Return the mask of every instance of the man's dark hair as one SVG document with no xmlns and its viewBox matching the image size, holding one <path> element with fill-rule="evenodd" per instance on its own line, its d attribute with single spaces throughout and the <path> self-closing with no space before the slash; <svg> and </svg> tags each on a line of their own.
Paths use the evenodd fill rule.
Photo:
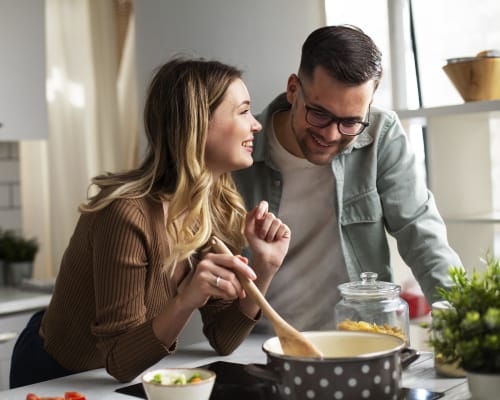
<svg viewBox="0 0 500 400">
<path fill-rule="evenodd" d="M 341 82 L 356 85 L 372 80 L 378 85 L 382 74 L 381 52 L 370 37 L 357 27 L 349 25 L 341 25 L 339 26 L 326 26 L 313 31 L 307 38 L 303 45 L 299 72 L 304 77 L 311 79 L 315 68 L 319 66 L 323 67 L 331 77 Z"/>
</svg>

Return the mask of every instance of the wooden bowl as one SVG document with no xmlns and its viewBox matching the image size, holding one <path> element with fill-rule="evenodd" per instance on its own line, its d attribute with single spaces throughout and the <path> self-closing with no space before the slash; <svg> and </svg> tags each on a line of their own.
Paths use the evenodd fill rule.
<svg viewBox="0 0 500 400">
<path fill-rule="evenodd" d="M 500 57 L 467 57 L 459 59 L 450 59 L 443 69 L 465 102 L 474 101 L 489 100 L 500 99 Z"/>
</svg>

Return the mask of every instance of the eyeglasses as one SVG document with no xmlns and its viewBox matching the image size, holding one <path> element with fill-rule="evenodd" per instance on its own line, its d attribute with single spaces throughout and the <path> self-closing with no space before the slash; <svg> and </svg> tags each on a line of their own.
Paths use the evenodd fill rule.
<svg viewBox="0 0 500 400">
<path fill-rule="evenodd" d="M 312 107 L 307 104 L 304 89 L 299 78 L 297 77 L 301 90 L 303 96 L 305 109 L 306 111 L 305 118 L 306 122 L 315 127 L 320 128 L 325 128 L 333 123 L 337 123 L 337 128 L 340 133 L 347 136 L 356 136 L 360 134 L 369 126 L 370 112 L 370 105 L 368 111 L 366 121 L 362 121 L 357 119 L 347 118 L 339 118 L 329 113 Z"/>
</svg>

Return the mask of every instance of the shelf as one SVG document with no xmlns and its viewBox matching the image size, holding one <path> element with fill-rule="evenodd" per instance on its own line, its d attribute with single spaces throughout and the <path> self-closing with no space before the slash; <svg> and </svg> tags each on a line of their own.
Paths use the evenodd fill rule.
<svg viewBox="0 0 500 400">
<path fill-rule="evenodd" d="M 446 224 L 449 243 L 459 255 L 463 265 L 476 265 L 478 254 L 483 254 L 488 248 L 496 255 L 500 250 L 500 210 L 495 210 L 493 199 L 496 188 L 492 172 L 499 165 L 497 144 L 500 137 L 500 100 L 491 100 L 409 110 L 396 111 L 403 124 L 416 124 L 427 127 L 425 158 L 427 162 L 429 185 L 434 195 L 437 206 Z"/>
<path fill-rule="evenodd" d="M 396 112 L 401 120 L 422 120 L 430 117 L 450 115 L 455 115 L 477 113 L 492 113 L 497 114 L 500 118 L 500 100 L 491 100 L 489 101 L 481 101 L 469 102 L 461 104 L 436 107 L 415 109 L 416 110 L 398 110 Z"/>
<path fill-rule="evenodd" d="M 442 216 L 446 223 L 460 223 L 483 224 L 500 224 L 500 212 L 493 212 L 493 213 L 473 215 L 463 216 Z"/>
</svg>

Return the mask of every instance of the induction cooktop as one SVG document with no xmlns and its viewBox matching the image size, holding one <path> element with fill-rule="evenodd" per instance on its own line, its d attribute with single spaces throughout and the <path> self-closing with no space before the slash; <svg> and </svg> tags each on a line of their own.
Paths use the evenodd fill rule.
<svg viewBox="0 0 500 400">
<path fill-rule="evenodd" d="M 206 368 L 215 372 L 217 377 L 214 386 L 210 399 L 211 400 L 272 400 L 272 385 L 249 374 L 245 370 L 245 365 L 234 363 L 219 361 L 206 365 L 199 366 L 202 368 Z M 141 382 L 117 389 L 117 392 L 143 399 L 147 399 Z"/>
<path fill-rule="evenodd" d="M 277 391 L 273 389 L 271 383 L 261 380 L 245 371 L 245 365 L 242 364 L 219 361 L 206 365 L 199 366 L 202 368 L 206 368 L 215 372 L 217 376 L 211 396 L 209 400 L 274 400 L 280 397 L 276 394 L 272 394 Z M 435 400 L 444 396 L 444 393 L 438 392 L 433 392 L 426 389 L 402 388 L 400 396 L 400 400 Z M 116 392 L 142 399 L 147 399 L 141 382 L 117 389 Z"/>
</svg>

